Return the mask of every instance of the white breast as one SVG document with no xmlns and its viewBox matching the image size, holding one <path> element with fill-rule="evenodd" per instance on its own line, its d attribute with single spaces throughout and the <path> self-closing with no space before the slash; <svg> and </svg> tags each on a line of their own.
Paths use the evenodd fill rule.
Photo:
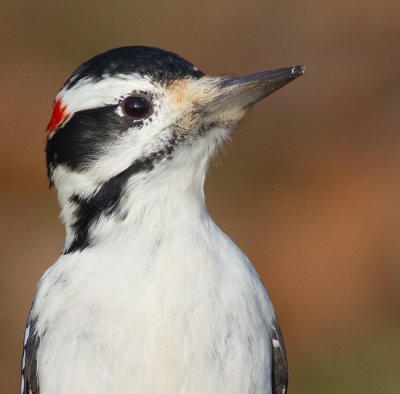
<svg viewBox="0 0 400 394">
<path fill-rule="evenodd" d="M 266 292 L 258 276 L 245 256 L 215 225 L 207 215 L 203 215 L 201 220 L 193 222 L 185 231 L 168 231 L 168 227 L 153 236 L 140 234 L 140 228 L 122 229 L 107 241 L 79 253 L 63 256 L 46 273 L 40 284 L 32 315 L 39 316 L 37 326 L 41 341 L 38 355 L 40 388 L 42 394 L 57 393 L 231 393 L 270 393 L 271 360 L 270 329 L 274 313 Z"/>
</svg>

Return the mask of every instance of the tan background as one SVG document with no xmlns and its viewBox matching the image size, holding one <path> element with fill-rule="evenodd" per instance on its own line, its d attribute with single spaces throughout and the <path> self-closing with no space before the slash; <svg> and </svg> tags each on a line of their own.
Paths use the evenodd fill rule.
<svg viewBox="0 0 400 394">
<path fill-rule="evenodd" d="M 286 339 L 290 366 L 290 394 L 351 393 L 400 393 L 400 112 L 400 2 L 395 0 L 365 1 L 276 0 L 132 1 L 125 0 L 109 1 L 0 0 L 0 21 L 1 60 L 0 65 L 0 181 L 0 234 L 1 248 L 0 283 L 0 387 L 1 393 L 14 393 L 18 391 L 21 345 L 25 322 L 36 283 L 45 269 L 56 260 L 63 243 L 63 229 L 57 220 L 58 210 L 54 193 L 48 190 L 44 162 L 45 127 L 56 91 L 75 67 L 97 53 L 116 46 L 142 44 L 162 47 L 179 53 L 209 73 L 245 73 L 298 63 L 307 65 L 306 75 L 258 105 L 236 131 L 232 141 L 211 169 L 206 188 L 208 206 L 216 221 L 246 252 L 261 273 L 275 303 Z"/>
</svg>

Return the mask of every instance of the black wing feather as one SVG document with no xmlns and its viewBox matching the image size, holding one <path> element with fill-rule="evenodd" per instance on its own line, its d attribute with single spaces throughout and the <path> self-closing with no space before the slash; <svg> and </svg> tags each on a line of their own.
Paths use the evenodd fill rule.
<svg viewBox="0 0 400 394">
<path fill-rule="evenodd" d="M 288 368 L 286 352 L 285 346 L 283 338 L 278 321 L 276 319 L 273 323 L 272 340 L 272 348 L 273 352 L 272 357 L 272 394 L 287 394 L 288 380 Z"/>
<path fill-rule="evenodd" d="M 36 321 L 29 318 L 27 326 L 27 333 L 25 339 L 23 351 L 22 373 L 21 390 L 21 394 L 40 394 L 39 383 L 37 373 L 37 353 L 40 343 L 40 339 L 36 331 Z"/>
</svg>

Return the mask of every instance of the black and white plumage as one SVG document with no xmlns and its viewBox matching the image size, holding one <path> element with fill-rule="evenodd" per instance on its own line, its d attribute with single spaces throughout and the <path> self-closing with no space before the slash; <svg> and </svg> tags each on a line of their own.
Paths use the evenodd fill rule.
<svg viewBox="0 0 400 394">
<path fill-rule="evenodd" d="M 56 188 L 61 208 L 61 217 L 66 226 L 66 239 L 62 256 L 44 274 L 38 286 L 25 333 L 21 390 L 22 394 L 89 393 L 244 393 L 283 394 L 287 392 L 287 363 L 282 335 L 269 297 L 259 277 L 245 255 L 213 222 L 205 209 L 203 187 L 208 160 L 242 117 L 248 107 L 302 74 L 303 66 L 296 66 L 235 78 L 206 76 L 196 67 L 177 55 L 156 48 L 126 47 L 112 50 L 91 59 L 75 71 L 56 97 L 46 150 L 50 184 Z"/>
</svg>

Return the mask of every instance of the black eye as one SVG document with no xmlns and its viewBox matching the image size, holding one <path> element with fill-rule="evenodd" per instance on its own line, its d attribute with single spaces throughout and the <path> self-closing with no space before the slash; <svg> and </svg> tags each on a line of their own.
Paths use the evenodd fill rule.
<svg viewBox="0 0 400 394">
<path fill-rule="evenodd" d="M 152 113 L 153 109 L 152 105 L 149 99 L 143 96 L 137 95 L 128 97 L 123 101 L 122 106 L 124 113 L 134 119 L 143 119 L 147 117 Z"/>
</svg>

